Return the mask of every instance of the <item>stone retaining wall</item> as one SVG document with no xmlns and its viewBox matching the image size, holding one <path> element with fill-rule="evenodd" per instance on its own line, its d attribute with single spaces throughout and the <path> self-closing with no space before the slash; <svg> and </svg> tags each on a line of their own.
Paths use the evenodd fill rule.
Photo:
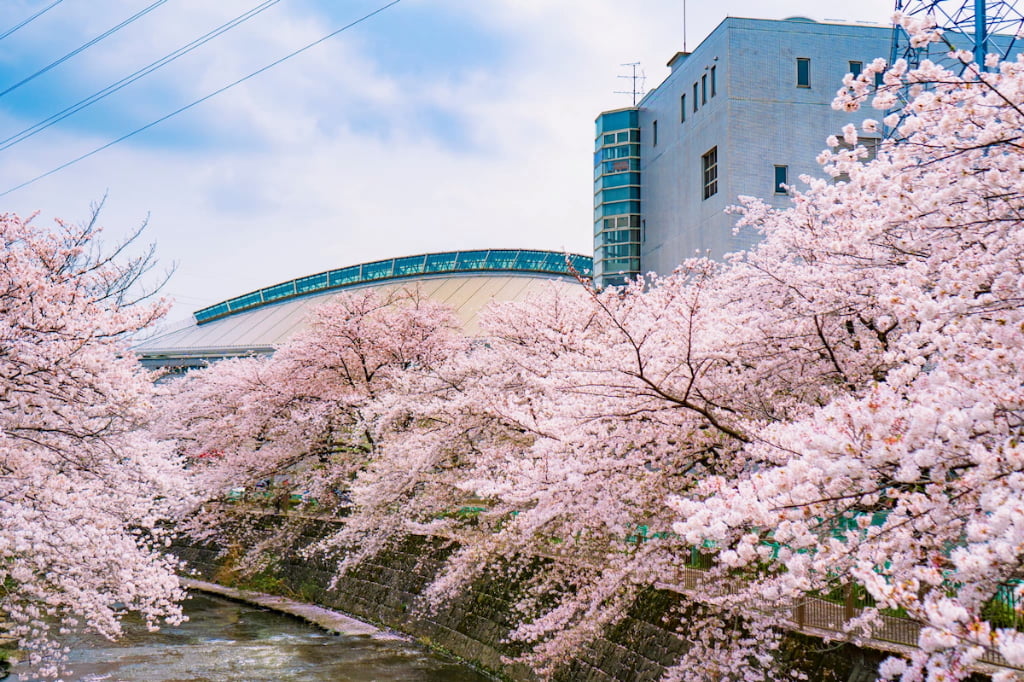
<svg viewBox="0 0 1024 682">
<path fill-rule="evenodd" d="M 521 646 L 504 642 L 512 626 L 510 611 L 527 576 L 518 573 L 514 581 L 497 569 L 482 576 L 458 598 L 429 615 L 415 608 L 418 599 L 453 549 L 436 538 L 413 536 L 395 548 L 369 559 L 339 579 L 333 589 L 327 589 L 334 575 L 334 561 L 300 559 L 299 549 L 325 536 L 338 521 L 309 521 L 297 530 L 290 546 L 268 569 L 247 578 L 240 584 L 261 591 L 280 594 L 342 611 L 411 635 L 429 645 L 448 652 L 508 680 L 530 681 L 537 678 L 525 665 L 504 663 L 502 659 L 522 653 Z M 602 637 L 582 648 L 577 657 L 557 672 L 555 679 L 565 682 L 654 681 L 685 651 L 687 643 L 676 631 L 686 610 L 685 597 L 675 592 L 650 589 L 639 595 L 626 618 L 606 630 Z M 828 645 L 814 638 L 791 634 L 786 640 L 782 655 L 816 682 L 861 682 L 875 679 L 873 672 L 885 654 L 841 644 Z M 226 584 L 239 584 L 239 577 L 232 569 L 232 549 L 181 541 L 173 549 L 203 579 Z M 284 533 L 283 516 L 253 516 L 244 521 L 251 528 L 245 543 L 255 543 L 268 534 Z M 541 569 L 545 560 L 537 560 L 533 569 Z"/>
</svg>

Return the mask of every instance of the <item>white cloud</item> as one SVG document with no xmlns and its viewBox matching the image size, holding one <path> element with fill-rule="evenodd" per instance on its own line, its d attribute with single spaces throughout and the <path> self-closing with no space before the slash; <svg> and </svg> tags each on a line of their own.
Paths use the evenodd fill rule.
<svg viewBox="0 0 1024 682">
<path fill-rule="evenodd" d="M 292 277 L 363 261 L 432 250 L 481 247 L 563 248 L 588 253 L 591 239 L 593 118 L 602 110 L 628 105 L 620 63 L 642 60 L 652 86 L 665 75 L 664 62 L 683 45 L 680 1 L 538 0 L 407 0 L 387 12 L 402 13 L 405 6 L 451 14 L 499 40 L 492 55 L 467 50 L 458 69 L 443 66 L 402 73 L 387 70 L 381 51 L 391 49 L 376 33 L 356 28 L 182 115 L 176 120 L 0 200 L 0 209 L 84 218 L 89 204 L 110 190 L 105 222 L 115 234 L 151 214 L 150 238 L 158 242 L 161 259 L 180 263 L 168 291 L 183 298 L 177 317 L 205 304 Z M 127 119 L 168 112 L 338 27 L 339 19 L 286 0 L 259 18 L 213 42 L 110 103 Z M 95 89 L 255 5 L 256 1 L 173 0 L 140 23 L 68 63 L 69 72 Z M 50 131 L 6 152 L 0 167 L 0 191 L 110 140 L 110 135 Z M 149 3 L 126 0 L 103 5 L 66 3 L 44 28 L 71 47 Z M 764 17 L 768 3 L 748 2 L 690 3 L 688 36 L 691 49 L 728 14 Z M 842 12 L 845 2 L 772 2 L 770 19 L 796 14 Z M 890 3 L 876 1 L 861 7 L 872 14 L 850 19 L 885 19 Z M 17 130 L 19 110 L 8 109 L 0 119 L 0 132 Z M 12 24 L 25 7 L 0 10 L 0 20 Z M 436 36 L 451 50 L 458 50 L 458 33 Z M 420 56 L 430 66 L 431 42 L 423 41 Z M 431 124 L 444 119 L 449 129 Z"/>
</svg>

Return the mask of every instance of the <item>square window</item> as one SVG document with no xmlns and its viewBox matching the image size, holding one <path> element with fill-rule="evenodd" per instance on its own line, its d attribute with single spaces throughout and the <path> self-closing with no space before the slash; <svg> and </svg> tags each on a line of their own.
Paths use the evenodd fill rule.
<svg viewBox="0 0 1024 682">
<path fill-rule="evenodd" d="M 861 73 L 863 69 L 863 63 L 860 61 L 849 61 L 848 64 L 849 73 L 851 73 L 854 77 L 858 77 Z"/>
<path fill-rule="evenodd" d="M 774 165 L 774 194 L 787 194 L 788 192 L 786 186 L 788 183 L 788 165 Z"/>
<path fill-rule="evenodd" d="M 797 76 L 797 87 L 807 88 L 811 88 L 810 75 L 810 58 L 796 58 Z"/>
<path fill-rule="evenodd" d="M 707 199 L 717 193 L 717 147 L 713 147 L 701 157 L 701 162 L 703 185 L 703 199 Z"/>
<path fill-rule="evenodd" d="M 864 163 L 868 163 L 874 160 L 877 156 L 881 141 L 879 138 L 863 137 L 858 140 L 858 145 L 864 147 L 867 153 L 865 158 L 861 159 Z M 850 182 L 850 176 L 846 173 L 841 173 L 833 178 L 833 182 Z M 852 149 L 851 145 L 843 141 L 841 136 L 839 136 L 840 143 L 837 150 L 848 150 Z"/>
<path fill-rule="evenodd" d="M 686 97 L 685 93 L 680 96 L 680 122 L 682 123 L 686 121 Z"/>
</svg>

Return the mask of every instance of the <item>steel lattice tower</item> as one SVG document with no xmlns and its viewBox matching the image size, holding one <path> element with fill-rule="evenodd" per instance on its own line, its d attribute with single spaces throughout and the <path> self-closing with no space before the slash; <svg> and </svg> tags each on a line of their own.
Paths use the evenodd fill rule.
<svg viewBox="0 0 1024 682">
<path fill-rule="evenodd" d="M 952 60 L 947 55 L 953 49 L 970 51 L 974 56 L 974 61 L 983 68 L 985 55 L 996 54 L 1005 59 L 1020 48 L 1024 33 L 1024 1 L 1010 0 L 895 0 L 895 10 L 907 16 L 929 16 L 943 32 L 943 40 L 921 48 L 911 47 L 908 34 L 901 26 L 894 25 L 890 64 L 901 58 L 912 68 L 920 64 L 922 60 L 927 59 L 962 74 L 966 66 L 961 62 Z"/>
</svg>

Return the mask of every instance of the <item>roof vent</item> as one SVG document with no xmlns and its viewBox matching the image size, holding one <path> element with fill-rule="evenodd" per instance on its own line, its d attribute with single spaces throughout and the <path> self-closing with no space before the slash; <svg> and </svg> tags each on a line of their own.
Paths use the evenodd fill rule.
<svg viewBox="0 0 1024 682">
<path fill-rule="evenodd" d="M 784 21 L 790 21 L 806 23 L 820 23 L 815 20 L 807 17 L 801 16 L 793 16 L 791 17 L 787 17 Z"/>
</svg>

